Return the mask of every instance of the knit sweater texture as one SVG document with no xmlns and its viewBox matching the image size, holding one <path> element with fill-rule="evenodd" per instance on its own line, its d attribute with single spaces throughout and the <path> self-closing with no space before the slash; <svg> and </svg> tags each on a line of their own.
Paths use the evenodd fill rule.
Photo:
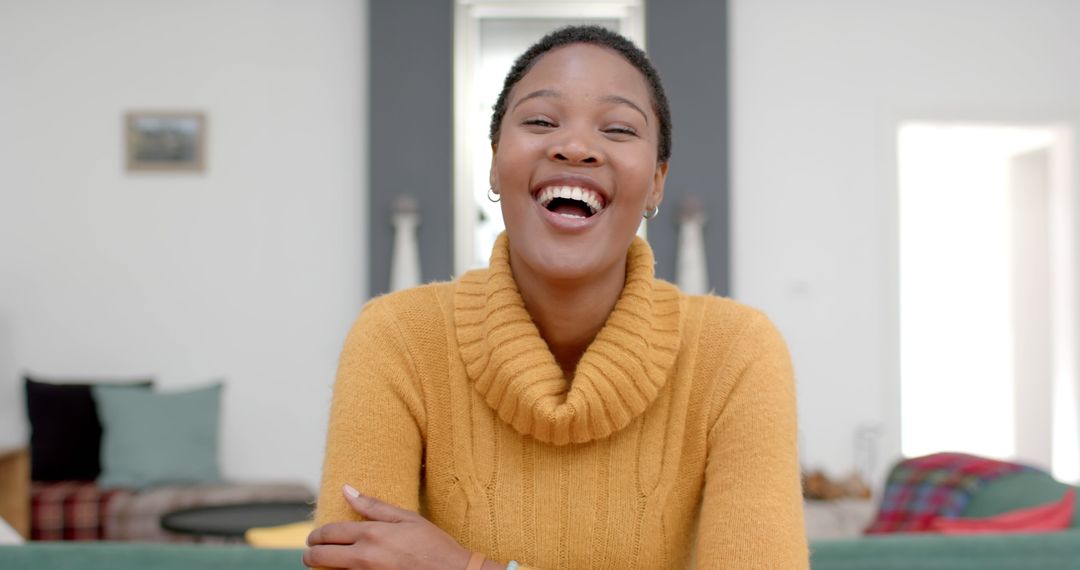
<svg viewBox="0 0 1080 570">
<path fill-rule="evenodd" d="M 512 559 L 526 567 L 542 569 L 624 569 L 711 568 L 799 570 L 808 566 L 797 455 L 795 388 L 787 347 L 764 314 L 723 297 L 683 295 L 675 286 L 654 277 L 652 252 L 646 242 L 636 238 L 628 253 L 625 286 L 613 310 L 568 382 L 532 321 L 513 278 L 505 233 L 497 242 L 488 269 L 471 271 L 453 282 L 433 284 L 376 298 L 367 304 L 346 340 L 335 385 L 316 524 L 359 519 L 340 495 L 342 484 L 422 514 L 467 547 L 504 563 Z"/>
</svg>

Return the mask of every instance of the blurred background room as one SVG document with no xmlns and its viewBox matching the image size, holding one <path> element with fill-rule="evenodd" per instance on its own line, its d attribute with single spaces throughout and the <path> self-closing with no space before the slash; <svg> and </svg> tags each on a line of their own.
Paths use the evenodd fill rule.
<svg viewBox="0 0 1080 570">
<path fill-rule="evenodd" d="M 152 531 L 127 528 L 133 538 L 174 540 L 157 526 L 165 514 L 220 504 L 303 504 L 318 487 L 332 384 L 344 336 L 366 300 L 395 289 L 453 277 L 484 263 L 501 225 L 500 210 L 486 199 L 490 108 L 513 57 L 546 32 L 569 23 L 590 22 L 614 28 L 643 45 L 661 73 L 671 102 L 674 130 L 671 170 L 661 215 L 642 230 L 656 251 L 658 275 L 694 292 L 729 296 L 765 311 L 785 334 L 797 375 L 801 456 L 811 501 L 835 500 L 807 518 L 812 537 L 855 536 L 871 521 L 893 466 L 903 459 L 950 451 L 1035 467 L 1063 483 L 1080 484 L 1080 246 L 1076 130 L 1080 122 L 1080 3 L 1068 0 L 628 0 L 566 2 L 513 0 L 138 0 L 0 0 L 0 453 L 0 489 L 10 525 L 26 536 L 45 499 L 30 501 L 31 488 L 80 477 L 19 478 L 31 468 L 30 390 L 82 384 L 150 382 L 98 400 L 102 473 L 129 463 L 124 494 L 112 495 L 99 479 L 91 498 L 116 518 L 121 504 L 153 510 Z M 155 471 L 143 469 L 132 450 L 180 434 L 173 421 L 188 425 L 207 464 L 178 480 L 162 475 L 187 443 L 179 441 Z M 166 484 L 210 484 L 216 489 L 139 499 Z M 127 396 L 142 399 L 143 418 L 121 409 Z M 78 530 L 54 529 L 46 538 L 80 537 Z M 121 429 L 145 441 L 109 442 Z M 69 418 L 44 416 L 35 431 Z"/>
</svg>

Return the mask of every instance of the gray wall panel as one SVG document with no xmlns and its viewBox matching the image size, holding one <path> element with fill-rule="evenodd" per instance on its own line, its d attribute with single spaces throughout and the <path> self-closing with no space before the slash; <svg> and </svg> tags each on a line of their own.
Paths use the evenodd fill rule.
<svg viewBox="0 0 1080 570">
<path fill-rule="evenodd" d="M 391 215 L 395 198 L 401 193 L 412 194 L 420 205 L 421 224 L 418 231 L 423 281 L 447 280 L 453 272 L 453 207 L 452 146 L 453 4 L 450 0 L 435 1 L 372 0 L 369 6 L 370 70 L 370 108 L 369 117 L 370 179 L 369 226 L 370 292 L 374 296 L 388 291 L 393 235 Z"/>
<path fill-rule="evenodd" d="M 674 281 L 679 209 L 685 196 L 697 194 L 704 203 L 708 218 L 705 235 L 709 267 L 709 286 L 720 294 L 729 294 L 729 231 L 728 87 L 727 26 L 728 1 L 715 0 L 653 0 L 646 3 L 646 43 L 650 57 L 660 72 L 672 109 L 674 132 L 672 159 L 660 216 L 649 224 L 648 235 L 657 259 L 657 276 Z"/>
</svg>

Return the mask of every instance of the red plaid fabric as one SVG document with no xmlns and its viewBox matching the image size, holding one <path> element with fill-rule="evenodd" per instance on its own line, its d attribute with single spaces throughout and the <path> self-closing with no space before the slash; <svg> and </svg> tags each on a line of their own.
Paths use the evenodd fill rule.
<svg viewBox="0 0 1080 570">
<path fill-rule="evenodd" d="M 958 453 L 939 453 L 926 456 L 902 460 L 890 472 L 879 512 L 871 525 L 865 531 L 866 535 L 896 532 L 925 532 L 930 530 L 931 521 L 939 516 L 958 517 L 968 504 L 972 495 L 985 484 L 1000 477 L 1015 473 L 1038 470 L 1024 465 Z"/>
<path fill-rule="evenodd" d="M 36 482 L 31 484 L 31 540 L 101 540 L 105 538 L 105 526 L 109 503 L 118 496 L 131 495 L 132 491 L 117 489 L 102 490 L 93 482 L 68 481 L 52 483 Z"/>
</svg>

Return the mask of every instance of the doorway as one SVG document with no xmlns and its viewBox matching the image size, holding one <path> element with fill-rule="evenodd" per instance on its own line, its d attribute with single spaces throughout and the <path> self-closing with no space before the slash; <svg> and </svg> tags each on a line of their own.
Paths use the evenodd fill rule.
<svg viewBox="0 0 1080 570">
<path fill-rule="evenodd" d="M 1075 192 L 1070 179 L 1071 133 L 1064 127 L 1052 125 L 974 124 L 916 122 L 903 124 L 898 131 L 899 176 L 901 452 L 908 457 L 943 451 L 957 451 L 1020 461 L 1050 470 L 1062 481 L 1080 480 L 1077 374 L 1077 257 Z"/>
</svg>

